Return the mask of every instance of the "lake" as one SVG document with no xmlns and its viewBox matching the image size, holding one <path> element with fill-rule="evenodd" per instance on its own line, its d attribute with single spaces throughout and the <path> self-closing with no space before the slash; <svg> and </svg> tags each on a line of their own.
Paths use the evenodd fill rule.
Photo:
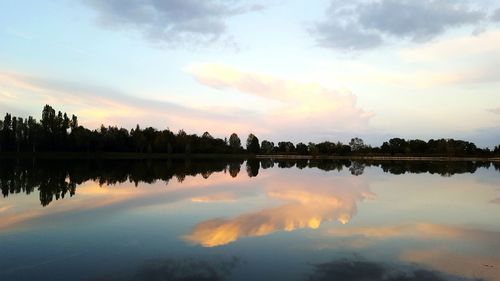
<svg viewBox="0 0 500 281">
<path fill-rule="evenodd" d="M 184 159 L 170 160 L 78 160 L 0 159 L 0 185 L 3 195 L 0 201 L 0 281 L 45 280 L 125 281 L 132 280 L 309 280 L 364 280 L 485 280 L 500 281 L 500 163 L 476 162 L 375 161 L 295 160 Z"/>
</svg>

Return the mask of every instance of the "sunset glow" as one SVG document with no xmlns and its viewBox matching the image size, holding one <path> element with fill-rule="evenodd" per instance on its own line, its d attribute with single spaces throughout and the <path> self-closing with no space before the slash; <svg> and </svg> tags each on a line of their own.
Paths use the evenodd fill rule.
<svg viewBox="0 0 500 281">
<path fill-rule="evenodd" d="M 0 111 L 40 118 L 41 107 L 48 103 L 61 110 L 78 115 L 81 124 L 96 129 L 102 124 L 121 126 L 131 130 L 137 124 L 176 131 L 180 129 L 199 134 L 209 129 L 215 136 L 223 138 L 234 132 L 243 135 L 252 132 L 275 142 L 285 139 L 296 141 L 344 141 L 359 135 L 369 144 L 378 145 L 390 136 L 422 139 L 448 137 L 473 141 L 482 147 L 493 147 L 500 137 L 499 92 L 500 78 L 496 73 L 500 63 L 499 24 L 494 15 L 498 5 L 486 0 L 456 4 L 449 1 L 436 6 L 430 0 L 419 3 L 382 1 L 323 2 L 292 1 L 283 6 L 277 1 L 264 1 L 193 4 L 168 1 L 163 5 L 146 0 L 128 3 L 73 0 L 61 2 L 39 1 L 27 5 L 14 1 L 0 3 L 0 55 Z M 383 20 L 408 8 L 416 10 L 406 19 L 397 17 L 391 23 Z M 175 16 L 176 9 L 183 9 L 183 16 Z"/>
</svg>

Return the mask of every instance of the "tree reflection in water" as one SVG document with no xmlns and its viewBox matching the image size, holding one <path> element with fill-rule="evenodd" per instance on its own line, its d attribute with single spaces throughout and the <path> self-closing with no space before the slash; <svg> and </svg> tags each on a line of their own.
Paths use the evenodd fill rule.
<svg viewBox="0 0 500 281">
<path fill-rule="evenodd" d="M 227 259 L 176 258 L 150 260 L 144 263 L 138 268 L 132 277 L 123 279 L 109 278 L 94 278 L 88 281 L 221 281 L 228 280 L 235 268 L 240 264 L 240 259 L 235 257 Z"/>
<path fill-rule="evenodd" d="M 41 205 L 47 206 L 54 200 L 75 195 L 77 186 L 87 181 L 95 181 L 102 185 L 112 185 L 129 181 L 137 185 L 142 182 L 150 184 L 159 181 L 169 182 L 174 177 L 181 183 L 186 176 L 194 176 L 199 174 L 206 178 L 215 173 L 229 173 L 231 177 L 237 177 L 245 160 L 241 159 L 178 159 L 156 160 L 64 160 L 20 159 L 1 159 L 0 164 L 0 188 L 5 198 L 10 194 L 39 192 Z M 416 173 L 427 173 L 448 176 L 459 173 L 474 173 L 478 168 L 494 166 L 496 170 L 500 171 L 500 162 L 495 163 L 476 161 L 472 162 L 462 161 L 449 162 L 439 161 L 362 161 L 315 159 L 248 159 L 246 163 L 246 172 L 249 177 L 258 177 L 260 168 L 265 169 L 272 168 L 276 166 L 280 168 L 315 168 L 326 171 L 342 171 L 345 167 L 355 176 L 363 174 L 365 167 L 377 166 L 385 172 L 393 174 Z"/>
<path fill-rule="evenodd" d="M 354 260 L 343 259 L 339 260 L 323 263 L 313 265 L 313 273 L 308 277 L 307 281 L 369 281 L 373 280 L 380 281 L 452 281 L 479 280 L 477 279 L 469 279 L 462 277 L 455 276 L 432 270 L 417 267 L 414 265 L 389 265 L 378 262 L 359 260 Z"/>
</svg>

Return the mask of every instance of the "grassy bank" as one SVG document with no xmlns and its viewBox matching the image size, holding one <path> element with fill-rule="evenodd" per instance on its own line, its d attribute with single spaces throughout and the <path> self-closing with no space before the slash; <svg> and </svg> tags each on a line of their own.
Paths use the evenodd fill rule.
<svg viewBox="0 0 500 281">
<path fill-rule="evenodd" d="M 343 160 L 366 160 L 389 161 L 452 161 L 491 161 L 500 162 L 500 157 L 463 157 L 429 156 L 362 156 L 358 155 L 344 156 L 320 155 L 310 156 L 312 155 L 256 155 L 255 157 L 259 159 L 320 159 Z"/>
<path fill-rule="evenodd" d="M 0 153 L 0 158 L 31 158 L 54 159 L 132 159 L 130 160 L 139 159 L 180 159 L 184 158 L 203 159 L 239 159 L 254 158 L 255 156 L 244 154 L 179 154 L 157 153 L 118 153 L 114 152 L 92 153 L 66 152 L 45 152 L 29 153 L 23 152 L 19 153 L 9 152 Z"/>
<path fill-rule="evenodd" d="M 200 159 L 245 159 L 249 158 L 264 159 L 320 159 L 343 160 L 349 159 L 352 160 L 365 160 L 392 161 L 396 160 L 401 161 L 496 161 L 500 161 L 500 157 L 466 157 L 426 156 L 365 156 L 357 155 L 345 156 L 323 155 L 264 155 L 242 154 L 179 154 L 157 153 L 118 153 L 114 152 L 92 153 L 68 152 L 39 152 L 35 153 L 25 152 L 18 153 L 12 152 L 4 152 L 0 154 L 0 158 L 32 158 L 55 159 L 145 159 L 181 159 L 185 158 Z"/>
</svg>

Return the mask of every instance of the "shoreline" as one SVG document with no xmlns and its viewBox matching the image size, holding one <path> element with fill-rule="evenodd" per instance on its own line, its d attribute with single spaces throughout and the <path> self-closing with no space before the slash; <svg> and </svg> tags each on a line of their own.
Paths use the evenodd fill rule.
<svg viewBox="0 0 500 281">
<path fill-rule="evenodd" d="M 27 152 L 1 152 L 0 159 L 5 158 L 29 158 L 52 159 L 84 159 L 129 160 L 152 159 L 184 159 L 188 158 L 195 159 L 258 159 L 309 160 L 313 159 L 328 160 L 357 160 L 390 161 L 481 161 L 500 162 L 500 157 L 489 157 L 467 156 L 462 157 L 454 156 L 373 156 L 353 155 L 348 156 L 332 155 L 289 155 L 235 154 L 220 154 L 216 153 L 210 154 L 188 154 L 148 153 L 136 153 L 104 152 L 100 153 L 70 152 L 39 152 L 35 153 Z"/>
<path fill-rule="evenodd" d="M 261 159 L 308 159 L 306 160 L 315 159 L 320 159 L 343 160 L 364 160 L 387 161 L 481 161 L 500 162 L 500 157 L 469 157 L 471 156 L 464 157 L 450 156 L 452 157 L 442 156 L 362 156 L 358 155 L 346 156 L 339 156 L 319 155 L 315 156 L 305 155 L 256 155 L 256 158 Z"/>
</svg>

